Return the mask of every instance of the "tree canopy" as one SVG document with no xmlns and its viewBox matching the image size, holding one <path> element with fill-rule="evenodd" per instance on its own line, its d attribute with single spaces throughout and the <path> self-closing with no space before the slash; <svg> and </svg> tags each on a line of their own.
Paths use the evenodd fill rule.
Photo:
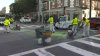
<svg viewBox="0 0 100 56">
<path fill-rule="evenodd" d="M 16 2 L 11 4 L 10 7 L 10 12 L 12 12 L 14 14 L 24 14 L 36 11 L 37 4 L 36 0 L 20 0 Z"/>
</svg>

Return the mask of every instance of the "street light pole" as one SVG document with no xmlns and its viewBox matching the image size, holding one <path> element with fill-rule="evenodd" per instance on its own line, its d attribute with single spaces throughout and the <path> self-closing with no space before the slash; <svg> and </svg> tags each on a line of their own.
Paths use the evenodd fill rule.
<svg viewBox="0 0 100 56">
<path fill-rule="evenodd" d="M 90 0 L 90 7 L 89 18 L 91 18 L 91 12 L 92 4 L 92 0 Z"/>
<path fill-rule="evenodd" d="M 49 18 L 50 16 L 50 11 L 51 7 L 50 9 L 51 5 L 50 7 L 51 3 L 50 5 L 51 1 L 52 0 L 49 0 Z"/>
</svg>

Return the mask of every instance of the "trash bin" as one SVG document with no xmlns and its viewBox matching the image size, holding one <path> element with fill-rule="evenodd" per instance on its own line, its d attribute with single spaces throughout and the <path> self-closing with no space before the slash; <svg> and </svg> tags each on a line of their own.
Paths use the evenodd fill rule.
<svg viewBox="0 0 100 56">
<path fill-rule="evenodd" d="M 38 44 L 42 44 L 42 40 L 43 34 L 42 36 L 43 29 L 41 28 L 37 28 L 35 29 L 36 37 L 38 40 Z"/>
<path fill-rule="evenodd" d="M 46 41 L 47 38 L 50 37 L 51 37 L 51 33 L 50 30 L 46 30 L 42 25 L 42 27 L 35 29 L 36 35 L 36 36 L 38 39 L 38 44 L 43 44 L 43 46 L 47 45 L 48 43 Z"/>
</svg>

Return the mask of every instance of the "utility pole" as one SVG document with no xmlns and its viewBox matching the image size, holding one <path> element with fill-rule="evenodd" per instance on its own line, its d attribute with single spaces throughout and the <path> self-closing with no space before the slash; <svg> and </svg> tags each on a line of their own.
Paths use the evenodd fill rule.
<svg viewBox="0 0 100 56">
<path fill-rule="evenodd" d="M 42 23 L 43 23 L 43 11 L 42 13 L 43 4 L 41 0 L 39 0 L 39 8 L 38 17 L 38 21 L 39 23 L 41 19 Z"/>
<path fill-rule="evenodd" d="M 91 14 L 92 4 L 92 0 L 90 0 L 90 9 L 89 14 L 89 18 L 91 18 Z"/>
<path fill-rule="evenodd" d="M 50 13 L 51 11 L 50 12 L 51 8 L 51 3 L 50 5 L 51 1 L 52 0 L 49 0 L 49 16 L 50 18 Z"/>
</svg>

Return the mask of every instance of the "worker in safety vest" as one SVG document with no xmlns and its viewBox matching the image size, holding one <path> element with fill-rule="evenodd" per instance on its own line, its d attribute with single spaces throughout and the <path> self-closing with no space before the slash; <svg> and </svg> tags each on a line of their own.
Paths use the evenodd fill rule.
<svg viewBox="0 0 100 56">
<path fill-rule="evenodd" d="M 6 32 L 9 33 L 10 31 L 10 27 L 9 29 L 10 23 L 9 18 L 7 18 L 6 20 L 5 18 L 4 24 Z"/>
<path fill-rule="evenodd" d="M 77 31 L 79 22 L 79 20 L 76 16 L 74 19 L 73 17 L 72 23 L 73 27 L 72 28 L 73 35 L 75 35 Z"/>
<path fill-rule="evenodd" d="M 90 24 L 90 20 L 84 17 L 83 18 L 83 36 L 87 36 L 88 37 L 89 36 Z"/>
<path fill-rule="evenodd" d="M 55 32 L 54 25 L 54 19 L 51 15 L 47 22 L 49 23 L 50 30 L 53 32 Z"/>
</svg>

